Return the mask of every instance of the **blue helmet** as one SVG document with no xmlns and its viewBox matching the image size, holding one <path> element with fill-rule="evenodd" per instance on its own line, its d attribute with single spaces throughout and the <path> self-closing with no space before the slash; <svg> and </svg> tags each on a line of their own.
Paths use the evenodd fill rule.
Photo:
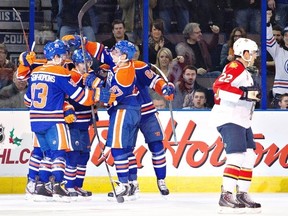
<svg viewBox="0 0 288 216">
<path fill-rule="evenodd" d="M 46 59 L 51 60 L 53 59 L 55 55 L 59 55 L 67 54 L 67 46 L 63 41 L 59 40 L 55 40 L 54 42 L 48 42 L 44 47 L 44 55 Z"/>
<path fill-rule="evenodd" d="M 122 54 L 126 54 L 127 55 L 127 59 L 131 60 L 136 52 L 136 49 L 133 43 L 126 40 L 122 40 L 120 41 L 115 44 L 115 48 L 119 49 Z"/>
<path fill-rule="evenodd" d="M 78 49 L 74 51 L 71 58 L 74 64 L 84 63 L 83 52 L 83 50 L 82 49 Z M 86 50 L 85 53 L 85 61 L 87 62 L 91 62 L 93 61 L 91 56 Z"/>
</svg>

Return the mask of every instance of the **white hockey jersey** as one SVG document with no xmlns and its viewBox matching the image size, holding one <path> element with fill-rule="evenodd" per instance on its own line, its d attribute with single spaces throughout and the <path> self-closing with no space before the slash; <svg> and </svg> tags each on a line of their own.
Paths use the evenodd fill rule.
<svg viewBox="0 0 288 216">
<path fill-rule="evenodd" d="M 267 40 L 266 38 L 267 51 L 269 52 L 273 59 L 275 63 L 275 75 L 272 92 L 273 90 L 273 95 L 277 94 L 281 94 L 288 93 L 288 50 L 285 49 L 278 44 L 275 39 L 273 35 L 272 28 L 271 24 L 267 29 Z"/>
<path fill-rule="evenodd" d="M 254 102 L 249 101 L 240 99 L 243 92 L 239 87 L 244 86 L 242 87 L 254 86 L 253 80 L 250 73 L 247 71 L 242 63 L 238 61 L 233 61 L 228 64 L 224 68 L 222 73 L 215 81 L 213 85 L 214 96 L 215 104 L 211 110 L 212 120 L 216 127 L 228 123 L 233 123 L 241 126 L 248 129 L 251 125 L 251 120 L 252 116 L 255 106 Z"/>
</svg>

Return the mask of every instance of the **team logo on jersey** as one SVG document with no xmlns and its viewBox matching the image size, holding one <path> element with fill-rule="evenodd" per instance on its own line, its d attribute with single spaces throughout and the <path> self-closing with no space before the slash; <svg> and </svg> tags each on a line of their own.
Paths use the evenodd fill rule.
<svg viewBox="0 0 288 216">
<path fill-rule="evenodd" d="M 1 123 L 0 128 L 0 142 L 1 144 L 4 140 L 5 139 L 4 130 L 5 129 Z"/>
<path fill-rule="evenodd" d="M 284 69 L 287 74 L 288 72 L 288 61 L 287 59 L 284 65 Z"/>
<path fill-rule="evenodd" d="M 238 66 L 237 62 L 230 62 L 232 63 L 228 66 L 231 68 L 237 68 Z"/>
</svg>

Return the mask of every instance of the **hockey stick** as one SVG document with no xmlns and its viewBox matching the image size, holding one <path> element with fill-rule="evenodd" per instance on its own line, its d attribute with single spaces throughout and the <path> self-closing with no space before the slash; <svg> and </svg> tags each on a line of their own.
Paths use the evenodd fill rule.
<svg viewBox="0 0 288 216">
<path fill-rule="evenodd" d="M 24 29 L 23 23 L 19 13 L 14 7 L 13 10 L 15 13 L 20 22 L 22 28 L 24 39 L 26 44 L 27 50 L 28 51 L 30 52 L 30 46 L 29 48 L 28 38 Z"/>
<path fill-rule="evenodd" d="M 86 63 L 85 52 L 85 48 L 83 36 L 82 21 L 82 19 L 85 13 L 96 3 L 97 3 L 97 0 L 90 0 L 86 2 L 80 10 L 78 14 L 78 21 L 81 44 L 85 68 L 85 72 L 88 72 L 87 61 Z M 116 193 L 115 187 L 113 181 L 108 165 L 106 158 L 104 154 L 104 151 L 101 147 L 102 155 L 104 157 L 104 161 L 109 178 L 110 182 L 111 183 L 114 195 L 118 203 L 122 203 L 124 202 L 124 198 L 121 196 L 117 196 Z M 94 136 L 93 140 L 94 140 L 96 134 L 97 140 L 98 138 L 98 143 L 100 143 L 100 140 L 97 128 L 93 104 L 92 106 L 91 104 L 92 118 L 94 130 Z"/>
<path fill-rule="evenodd" d="M 177 140 L 175 127 L 174 123 L 173 110 L 172 105 L 172 101 L 169 101 L 169 108 L 171 119 L 172 128 L 174 139 L 175 144 L 178 145 L 178 141 Z M 168 85 L 169 80 L 168 82 L 168 79 L 161 69 L 156 66 L 157 65 L 151 64 L 151 66 L 153 66 L 160 74 L 160 75 L 164 80 Z"/>
</svg>

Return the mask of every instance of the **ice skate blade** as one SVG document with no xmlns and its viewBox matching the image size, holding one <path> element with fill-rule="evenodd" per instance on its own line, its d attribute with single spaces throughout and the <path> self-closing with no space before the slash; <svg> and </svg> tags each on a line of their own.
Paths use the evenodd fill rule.
<svg viewBox="0 0 288 216">
<path fill-rule="evenodd" d="M 88 197 L 82 196 L 78 196 L 76 201 L 80 202 L 91 201 L 92 200 L 92 196 L 86 196 Z"/>
<path fill-rule="evenodd" d="M 260 208 L 245 208 L 246 213 L 249 214 L 260 214 L 262 211 L 262 209 Z"/>
<path fill-rule="evenodd" d="M 64 202 L 68 203 L 71 202 L 71 197 L 65 196 L 61 196 L 57 194 L 53 194 L 53 201 L 58 202 Z"/>
<path fill-rule="evenodd" d="M 52 196 L 48 196 L 38 195 L 34 194 L 33 197 L 33 201 L 36 202 L 53 202 L 53 197 Z"/>
<path fill-rule="evenodd" d="M 33 200 L 34 198 L 33 194 L 29 193 L 26 193 L 25 196 L 25 200 Z"/>
<path fill-rule="evenodd" d="M 224 207 L 220 206 L 217 213 L 220 214 L 244 214 L 246 213 L 246 209 L 244 208 L 238 208 Z"/>
</svg>

